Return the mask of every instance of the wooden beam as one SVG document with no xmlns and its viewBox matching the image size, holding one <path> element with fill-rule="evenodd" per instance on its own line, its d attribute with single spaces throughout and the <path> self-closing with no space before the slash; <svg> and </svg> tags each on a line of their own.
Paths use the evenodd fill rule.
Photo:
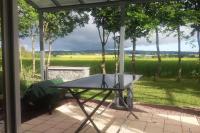
<svg viewBox="0 0 200 133">
<path fill-rule="evenodd" d="M 42 8 L 38 9 L 43 12 L 55 12 L 63 10 L 79 9 L 82 8 L 93 8 L 97 7 L 110 6 L 119 6 L 120 1 L 111 1 L 113 2 L 109 1 L 111 2 L 103 2 L 97 3 L 81 4 L 74 5 L 60 6 L 54 7 Z"/>
<path fill-rule="evenodd" d="M 6 133 L 21 133 L 21 114 L 20 93 L 20 85 L 19 64 L 19 47 L 18 40 L 19 42 L 18 29 L 18 18 L 17 5 L 17 1 L 15 0 L 3 0 L 1 4 L 2 16 L 1 14 L 2 20 L 2 36 L 3 62 L 3 83 L 5 104 L 5 111 L 6 115 L 5 122 Z"/>
<path fill-rule="evenodd" d="M 57 6 L 61 6 L 59 2 L 56 0 L 50 0 Z"/>
<path fill-rule="evenodd" d="M 38 9 L 39 9 L 39 6 L 36 4 L 31 0 L 27 0 L 25 1 L 33 7 L 33 8 Z"/>
<path fill-rule="evenodd" d="M 80 4 L 85 4 L 83 0 L 79 0 Z"/>
<path fill-rule="evenodd" d="M 80 4 L 70 5 L 61 6 L 63 5 L 57 5 L 60 3 L 56 0 L 52 0 L 56 6 L 57 7 L 51 7 L 39 8 L 38 5 L 31 0 L 25 0 L 30 4 L 35 8 L 36 8 L 44 12 L 54 12 L 64 10 L 68 10 L 80 8 L 92 8 L 106 6 L 119 6 L 120 2 L 124 2 L 136 4 L 143 3 L 157 2 L 161 2 L 174 1 L 172 0 L 120 0 L 112 1 L 108 0 L 105 2 L 88 3 L 86 3 L 82 0 L 79 0 Z M 175 1 L 177 0 L 173 0 Z"/>
</svg>

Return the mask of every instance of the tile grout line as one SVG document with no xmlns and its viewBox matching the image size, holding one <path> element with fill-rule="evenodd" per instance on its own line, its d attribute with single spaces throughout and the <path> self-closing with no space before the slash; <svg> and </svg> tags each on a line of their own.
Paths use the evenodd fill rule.
<svg viewBox="0 0 200 133">
<path fill-rule="evenodd" d="M 163 133 L 164 133 L 165 125 L 165 123 L 166 119 L 164 119 L 163 131 Z"/>
<path fill-rule="evenodd" d="M 183 127 L 182 118 L 182 114 L 180 114 L 180 120 L 182 132 L 183 133 Z"/>
<path fill-rule="evenodd" d="M 143 131 L 145 131 L 149 123 L 150 122 L 145 121 L 146 124 L 145 125 Z M 152 112 L 151 114 L 150 112 L 151 116 L 150 123 L 152 120 L 153 116 Z"/>
<path fill-rule="evenodd" d="M 164 118 L 164 124 L 163 129 L 163 133 L 165 133 L 166 124 L 166 120 L 167 122 L 169 115 L 168 117 L 169 112 L 167 111 L 165 111 L 165 113 L 167 117 Z"/>
</svg>

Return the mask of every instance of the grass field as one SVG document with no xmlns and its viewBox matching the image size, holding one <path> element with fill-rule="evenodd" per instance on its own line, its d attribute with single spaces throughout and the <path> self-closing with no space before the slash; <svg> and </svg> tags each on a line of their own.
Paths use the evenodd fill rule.
<svg viewBox="0 0 200 133">
<path fill-rule="evenodd" d="M 52 66 L 89 66 L 91 69 L 91 74 L 100 73 L 101 71 L 100 65 L 101 63 L 101 55 L 60 55 L 62 56 L 57 56 L 52 58 L 51 63 Z M 154 76 L 155 70 L 156 72 L 157 59 L 155 58 L 151 58 L 137 57 L 136 62 L 136 70 L 138 74 L 141 74 L 145 76 L 150 77 Z M 162 69 L 161 76 L 165 78 L 175 78 L 177 73 L 177 58 L 163 58 L 162 61 Z M 198 59 L 196 58 L 183 58 L 182 61 L 182 70 L 183 74 L 182 74 L 184 78 L 192 78 L 192 73 L 194 70 L 198 70 L 198 63 L 197 65 Z M 107 73 L 114 73 L 115 62 L 114 61 L 114 56 L 110 55 L 106 55 L 106 67 Z M 131 59 L 130 57 L 126 57 L 125 64 L 125 72 L 127 73 L 131 73 L 132 71 Z M 31 60 L 29 59 L 24 59 L 23 63 L 24 63 L 25 68 L 29 68 L 30 70 L 31 64 Z M 39 65 L 39 59 L 37 59 L 37 67 L 35 68 L 40 68 Z M 37 69 L 38 71 L 39 73 L 39 69 Z"/>
<path fill-rule="evenodd" d="M 200 84 L 197 82 L 193 80 L 189 79 L 182 79 L 184 80 L 180 83 L 178 83 L 173 79 L 168 79 L 170 78 L 165 79 L 161 79 L 157 82 L 155 82 L 152 80 L 148 78 L 143 78 L 143 79 L 137 82 L 135 87 L 134 92 L 135 100 L 138 102 L 154 104 L 169 105 L 177 106 L 194 107 L 200 107 Z"/>
<path fill-rule="evenodd" d="M 154 75 L 157 62 L 156 58 L 137 57 L 136 62 L 136 70 L 138 74 L 144 75 L 142 79 L 136 83 L 134 91 L 135 101 L 143 103 L 157 104 L 166 105 L 194 107 L 200 107 L 200 84 L 194 79 L 191 72 L 198 69 L 197 58 L 183 58 L 182 64 L 183 74 L 184 79 L 180 84 L 175 81 L 177 70 L 177 58 L 162 58 L 162 72 L 161 74 L 162 78 L 158 82 L 153 81 L 153 75 Z M 101 63 L 101 55 L 64 55 L 60 56 L 52 56 L 51 66 L 87 66 L 91 68 L 91 74 L 100 73 L 101 71 L 100 65 Z M 106 67 L 107 73 L 114 73 L 114 57 L 110 55 L 106 56 L 107 63 L 106 61 Z M 23 65 L 27 72 L 31 70 L 31 59 L 27 58 L 23 58 Z M 125 65 L 125 72 L 131 73 L 131 58 L 126 56 Z M 29 84 L 33 81 L 28 79 L 21 81 L 22 88 L 23 92 Z M 39 72 L 39 59 L 37 58 L 36 63 L 37 72 Z M 86 95 L 87 96 L 91 95 L 90 94 Z M 95 92 L 90 92 L 93 93 Z"/>
</svg>

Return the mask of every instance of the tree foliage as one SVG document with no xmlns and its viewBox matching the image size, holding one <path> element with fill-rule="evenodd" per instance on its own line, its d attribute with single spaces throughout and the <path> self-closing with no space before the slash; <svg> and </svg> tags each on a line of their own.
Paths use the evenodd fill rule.
<svg viewBox="0 0 200 133">
<path fill-rule="evenodd" d="M 196 32 L 197 37 L 198 51 L 199 56 L 198 59 L 199 57 L 198 62 L 199 66 L 198 70 L 195 70 L 196 72 L 197 77 L 199 81 L 200 84 L 200 1 L 198 0 L 188 0 L 188 2 L 187 0 L 185 4 L 186 6 L 186 10 L 188 10 L 188 14 L 190 22 L 189 22 L 192 29 L 193 29 L 191 33 L 191 36 L 194 36 Z"/>
<path fill-rule="evenodd" d="M 19 36 L 23 38 L 24 37 L 29 37 L 32 31 L 32 33 L 37 33 L 38 29 L 38 14 L 35 9 L 28 4 L 27 4 L 25 0 L 18 0 L 18 3 L 19 7 L 18 5 L 19 21 Z"/>
<path fill-rule="evenodd" d="M 119 8 L 115 7 L 114 8 L 108 7 L 105 7 L 101 8 L 96 8 L 91 10 L 91 14 L 94 18 L 94 23 L 96 24 L 98 31 L 98 32 L 102 47 L 102 65 L 101 63 L 102 73 L 106 74 L 105 57 L 105 46 L 107 43 L 109 36 L 111 32 L 115 34 L 115 33 L 119 31 L 120 25 L 120 15 Z"/>
<path fill-rule="evenodd" d="M 197 30 L 200 30 L 200 1 L 198 0 L 187 0 L 185 3 L 185 10 L 187 10 L 188 16 L 187 14 L 189 21 L 190 24 L 191 22 L 191 27 Z"/>
<path fill-rule="evenodd" d="M 101 8 L 95 8 L 91 10 L 91 14 L 94 18 L 94 23 L 96 24 L 97 28 L 100 28 L 101 27 L 109 32 L 118 32 L 120 28 L 120 17 L 121 19 L 119 8 L 117 7 L 103 7 Z"/>
<path fill-rule="evenodd" d="M 72 32 L 78 26 L 82 27 L 86 23 L 88 22 L 89 18 L 87 13 L 83 11 L 76 11 L 70 10 L 72 11 L 62 11 L 54 13 L 45 13 L 44 16 L 44 26 L 45 36 L 45 40 L 55 41 L 57 38 L 61 38 L 67 35 Z"/>
<path fill-rule="evenodd" d="M 168 14 L 167 18 L 166 16 L 166 21 L 165 21 L 168 28 L 168 30 L 173 30 L 171 31 L 177 30 L 177 26 L 185 26 L 189 21 L 189 15 L 188 10 L 185 10 L 185 4 L 183 2 L 179 2 L 173 1 L 174 2 L 169 2 L 167 6 L 165 7 L 166 11 Z"/>
<path fill-rule="evenodd" d="M 126 25 L 126 39 L 136 40 L 134 39 L 144 37 L 148 34 L 152 27 L 151 19 L 150 18 L 145 12 L 143 5 L 137 4 L 130 4 L 127 9 L 126 13 L 127 15 L 125 23 Z"/>
</svg>

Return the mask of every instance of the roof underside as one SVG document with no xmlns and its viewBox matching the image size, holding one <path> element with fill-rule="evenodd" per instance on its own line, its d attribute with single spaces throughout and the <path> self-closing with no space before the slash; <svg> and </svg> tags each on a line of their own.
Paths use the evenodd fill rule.
<svg viewBox="0 0 200 133">
<path fill-rule="evenodd" d="M 118 5 L 119 5 L 119 3 L 123 1 L 126 2 L 141 3 L 149 1 L 155 1 L 153 0 L 27 0 L 27 2 L 33 6 L 35 8 L 42 11 L 51 11 L 67 9 L 84 8 L 94 7 L 101 6 Z"/>
</svg>

